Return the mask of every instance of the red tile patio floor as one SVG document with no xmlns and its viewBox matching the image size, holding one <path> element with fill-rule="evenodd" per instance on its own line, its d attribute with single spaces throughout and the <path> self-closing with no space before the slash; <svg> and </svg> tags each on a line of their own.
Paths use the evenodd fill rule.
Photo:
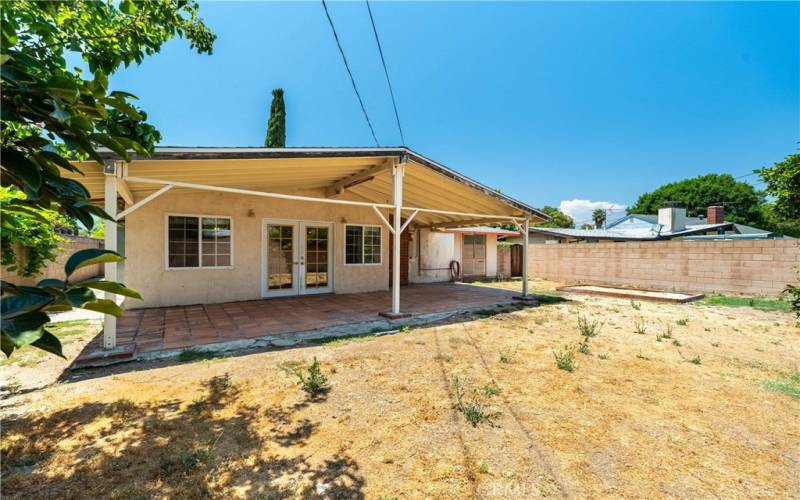
<svg viewBox="0 0 800 500">
<path fill-rule="evenodd" d="M 117 342 L 120 347 L 134 347 L 136 355 L 163 350 L 180 349 L 192 346 L 268 336 L 290 336 L 294 333 L 348 324 L 374 321 L 382 319 L 377 313 L 391 309 L 391 291 L 379 292 L 288 297 L 216 304 L 182 306 L 128 310 L 117 322 Z M 405 285 L 401 290 L 401 310 L 415 316 L 432 313 L 492 306 L 512 301 L 513 292 L 489 287 L 450 283 Z M 89 344 L 84 352 L 96 352 L 102 349 L 102 334 Z"/>
</svg>

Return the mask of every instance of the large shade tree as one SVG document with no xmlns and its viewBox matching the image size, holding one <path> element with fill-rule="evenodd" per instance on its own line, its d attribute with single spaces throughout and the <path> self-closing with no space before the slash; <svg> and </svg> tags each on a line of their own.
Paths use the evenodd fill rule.
<svg viewBox="0 0 800 500">
<path fill-rule="evenodd" d="M 536 225 L 537 227 L 554 228 L 574 228 L 574 223 L 573 219 L 556 208 L 551 206 L 544 206 L 541 211 L 550 217 L 550 220 Z"/>
<path fill-rule="evenodd" d="M 764 168 L 756 171 L 765 184 L 765 190 L 770 197 L 764 208 L 765 216 L 773 229 L 795 237 L 800 237 L 800 154 L 794 154 L 788 156 L 782 161 L 775 164 L 771 167 Z"/>
<path fill-rule="evenodd" d="M 150 154 L 160 137 L 156 129 L 146 122 L 146 114 L 131 103 L 137 98 L 128 92 L 109 89 L 108 77 L 120 67 L 142 62 L 146 56 L 156 53 L 166 41 L 177 36 L 189 40 L 191 47 L 202 53 L 211 53 L 215 36 L 198 16 L 198 5 L 193 1 L 169 0 L 154 2 L 106 2 L 78 0 L 67 2 L 5 1 L 0 9 L 0 75 L 2 79 L 0 143 L 2 147 L 0 181 L 2 186 L 22 195 L 4 198 L 1 208 L 4 238 L 17 238 L 24 229 L 19 222 L 22 215 L 37 218 L 43 210 L 56 212 L 79 221 L 91 231 L 95 220 L 110 218 L 101 208 L 91 204 L 89 192 L 80 182 L 62 177 L 62 170 L 80 172 L 69 160 L 88 159 L 103 163 L 98 148 L 106 147 L 127 161 L 131 150 L 143 155 Z M 139 294 L 119 283 L 96 279 L 75 283 L 69 278 L 78 268 L 96 263 L 121 261 L 122 257 L 115 252 L 91 249 L 75 252 L 65 264 L 66 280 L 46 279 L 33 286 L 21 286 L 2 281 L 2 350 L 7 356 L 21 346 L 30 345 L 61 355 L 60 342 L 46 328 L 50 313 L 77 307 L 118 315 L 123 311 L 112 301 L 95 297 L 95 290 L 139 298 Z M 80 69 L 67 67 L 67 51 L 80 56 L 89 70 L 86 76 Z"/>
<path fill-rule="evenodd" d="M 708 206 L 723 204 L 726 209 L 726 220 L 739 223 L 757 226 L 762 225 L 764 221 L 761 206 L 764 201 L 764 195 L 748 183 L 739 181 L 729 174 L 708 174 L 700 176 L 666 184 L 650 192 L 642 194 L 633 206 L 628 208 L 628 213 L 649 214 L 655 214 L 662 205 L 667 202 L 677 202 L 683 204 L 686 208 L 688 216 L 697 216 L 705 214 Z"/>
</svg>

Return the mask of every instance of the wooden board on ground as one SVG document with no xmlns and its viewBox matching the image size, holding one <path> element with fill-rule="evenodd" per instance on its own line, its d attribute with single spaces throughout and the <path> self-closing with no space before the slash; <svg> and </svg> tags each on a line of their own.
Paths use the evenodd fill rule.
<svg viewBox="0 0 800 500">
<path fill-rule="evenodd" d="M 622 288 L 592 285 L 571 285 L 557 288 L 558 291 L 596 295 L 620 298 L 626 298 L 664 302 L 685 303 L 701 299 L 705 296 L 702 294 L 693 294 L 636 289 Z"/>
</svg>

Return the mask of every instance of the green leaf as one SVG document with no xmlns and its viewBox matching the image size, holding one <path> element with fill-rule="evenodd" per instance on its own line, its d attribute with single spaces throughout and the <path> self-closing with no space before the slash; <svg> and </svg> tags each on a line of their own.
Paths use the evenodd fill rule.
<svg viewBox="0 0 800 500">
<path fill-rule="evenodd" d="M 68 302 L 74 307 L 81 308 L 85 303 L 95 301 L 97 297 L 91 289 L 83 287 L 69 289 L 65 294 Z"/>
<path fill-rule="evenodd" d="M 66 285 L 64 281 L 58 279 L 50 278 L 40 280 L 37 284 L 38 287 L 64 288 Z"/>
<path fill-rule="evenodd" d="M 3 148 L 1 152 L 1 156 L 2 165 L 18 177 L 31 189 L 35 191 L 40 188 L 42 180 L 39 166 L 32 161 L 23 153 L 14 149 L 7 148 Z"/>
<path fill-rule="evenodd" d="M 9 358 L 13 352 L 16 348 L 13 343 L 8 336 L 3 333 L 0 336 L 0 348 L 4 354 Z"/>
<path fill-rule="evenodd" d="M 66 359 L 62 351 L 62 346 L 60 340 L 53 334 L 44 328 L 42 336 L 30 345 L 33 346 Z"/>
<path fill-rule="evenodd" d="M 76 284 L 76 286 L 86 287 L 94 289 L 138 299 L 142 299 L 141 295 L 138 291 L 128 288 L 123 284 L 117 282 L 102 280 L 91 280 L 85 281 Z"/>
<path fill-rule="evenodd" d="M 12 319 L 38 309 L 47 304 L 53 301 L 53 297 L 46 294 L 27 294 L 12 295 L 4 297 L 0 300 L 0 314 L 5 319 Z"/>
<path fill-rule="evenodd" d="M 128 153 L 125 147 L 109 135 L 105 134 L 98 133 L 94 133 L 89 137 L 94 141 L 99 143 L 105 146 L 123 158 L 127 160 L 129 158 Z"/>
<path fill-rule="evenodd" d="M 83 309 L 100 312 L 106 314 L 110 314 L 119 317 L 123 315 L 123 311 L 114 301 L 107 299 L 97 299 L 97 300 L 85 303 L 80 307 Z"/>
<path fill-rule="evenodd" d="M 119 5 L 119 10 L 124 13 L 130 15 L 135 14 L 138 10 L 136 5 L 133 1 L 127 0 L 122 0 Z"/>
<path fill-rule="evenodd" d="M 78 269 L 91 265 L 101 263 L 121 262 L 125 258 L 116 252 L 110 250 L 98 249 L 85 249 L 76 252 L 69 258 L 65 266 L 65 272 L 68 277 Z"/>
<path fill-rule="evenodd" d="M 13 344 L 18 348 L 36 341 L 40 338 L 43 332 L 43 326 L 49 322 L 49 316 L 45 313 L 37 311 L 30 313 L 11 319 L 2 318 L 2 333 L 6 335 Z"/>
</svg>

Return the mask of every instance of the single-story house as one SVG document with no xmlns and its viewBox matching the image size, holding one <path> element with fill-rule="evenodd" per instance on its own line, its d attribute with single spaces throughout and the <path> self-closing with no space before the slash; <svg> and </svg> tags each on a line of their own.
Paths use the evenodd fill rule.
<svg viewBox="0 0 800 500">
<path fill-rule="evenodd" d="M 143 294 L 143 301 L 131 301 L 126 308 L 145 308 L 240 301 L 287 296 L 330 293 L 341 294 L 392 289 L 391 311 L 379 311 L 391 318 L 402 317 L 400 284 L 451 280 L 451 261 L 459 261 L 461 277 L 493 276 L 496 271 L 496 238 L 514 233 L 484 226 L 488 224 L 515 224 L 527 239 L 529 224 L 548 220 L 544 213 L 406 148 L 208 148 L 159 147 L 151 157 L 134 156 L 126 163 L 110 152 L 104 152 L 105 165 L 87 162 L 78 164 L 85 176 L 63 173 L 80 181 L 115 220 L 106 222 L 105 248 L 120 251 L 126 258 L 124 265 L 106 264 L 106 279 L 119 279 Z M 116 319 L 106 316 L 104 346 L 112 349 L 116 343 Z"/>
<path fill-rule="evenodd" d="M 709 206 L 705 217 L 687 217 L 685 208 L 677 204 L 670 203 L 661 208 L 657 215 L 641 214 L 631 214 L 607 224 L 605 228 L 587 229 L 530 227 L 529 244 L 588 243 L 604 241 L 650 241 L 669 240 L 678 238 L 687 239 L 759 239 L 783 237 L 783 235 L 725 220 L 724 206 Z M 520 244 L 522 240 L 516 235 L 507 239 L 509 243 Z"/>
</svg>

